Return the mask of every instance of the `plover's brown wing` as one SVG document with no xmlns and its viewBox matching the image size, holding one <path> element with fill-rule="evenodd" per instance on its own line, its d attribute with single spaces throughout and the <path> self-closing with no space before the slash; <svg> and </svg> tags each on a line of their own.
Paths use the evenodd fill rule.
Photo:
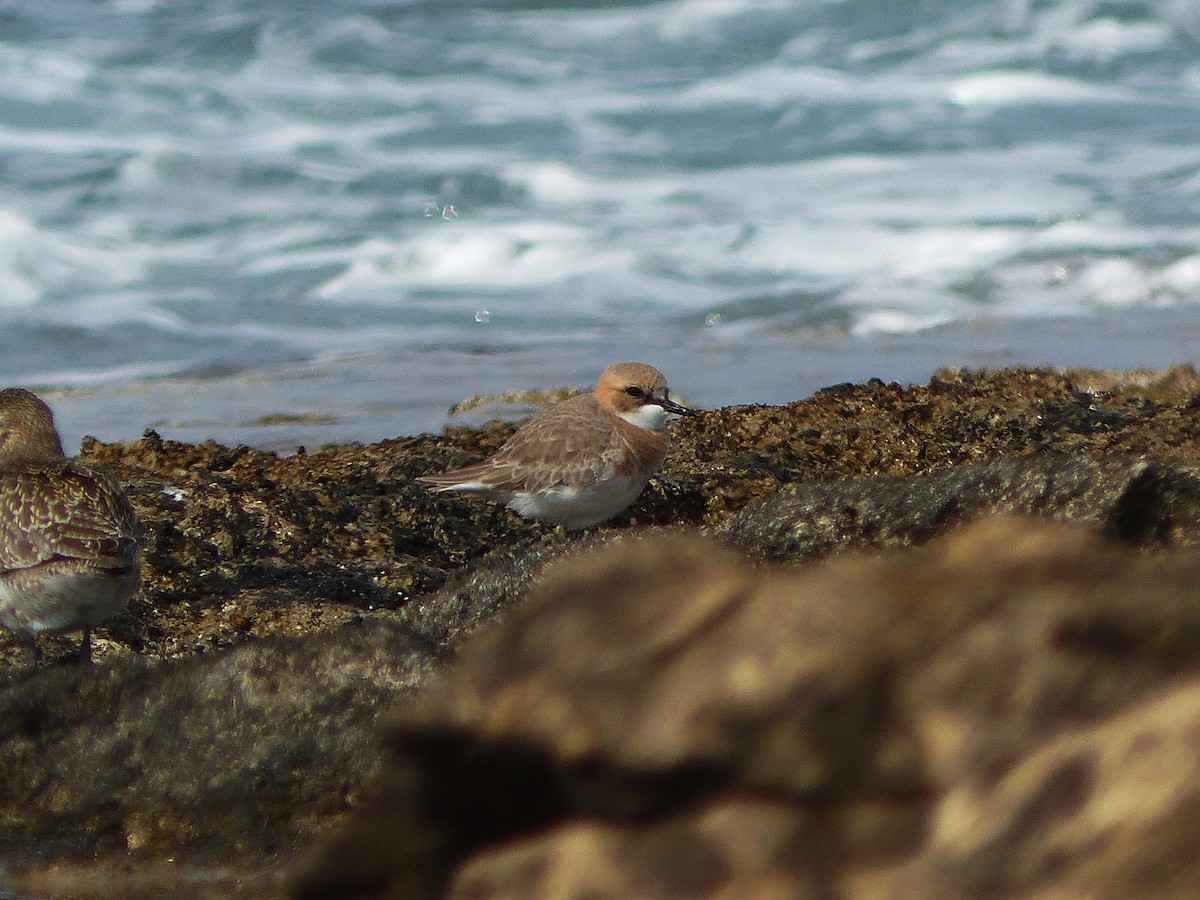
<svg viewBox="0 0 1200 900">
<path fill-rule="evenodd" d="M 138 533 L 136 515 L 121 489 L 106 473 L 83 466 L 63 465 L 0 475 L 0 569 L 7 571 L 34 566 L 56 558 L 89 560 L 101 567 L 117 571 L 138 565 Z"/>
<path fill-rule="evenodd" d="M 622 450 L 621 437 L 614 428 L 613 416 L 600 410 L 593 395 L 580 395 L 550 408 L 523 424 L 499 450 L 485 461 L 441 474 L 424 476 L 416 480 L 440 490 L 460 488 L 487 493 L 503 494 L 520 491 L 538 491 L 556 487 L 573 486 L 595 480 L 598 468 L 609 467 Z"/>
<path fill-rule="evenodd" d="M 599 408 L 593 396 L 584 395 L 554 407 L 525 425 L 488 461 L 494 470 L 506 473 L 505 484 L 508 490 L 533 491 L 584 486 L 617 473 L 637 460 L 631 454 L 629 432 L 642 432 Z M 646 434 L 652 441 L 661 441 L 661 436 Z"/>
</svg>

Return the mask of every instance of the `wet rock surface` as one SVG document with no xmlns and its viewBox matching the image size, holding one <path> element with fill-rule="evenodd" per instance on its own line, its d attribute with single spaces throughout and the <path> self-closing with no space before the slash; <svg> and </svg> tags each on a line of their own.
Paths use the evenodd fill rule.
<svg viewBox="0 0 1200 900">
<path fill-rule="evenodd" d="M 1155 546 L 1194 539 L 1200 515 L 1200 469 L 1184 464 L 1130 456 L 1090 458 L 1057 453 L 1042 453 L 1026 457 L 1007 457 L 984 463 L 971 463 L 925 476 L 846 478 L 827 484 L 794 485 L 751 505 L 722 524 L 715 532 L 732 540 L 748 552 L 776 559 L 816 558 L 836 552 L 921 544 L 935 535 L 985 514 L 1010 513 L 1092 523 L 1102 532 L 1132 544 Z"/>
<path fill-rule="evenodd" d="M 1165 373 L 943 372 L 927 386 L 841 385 L 788 406 L 723 408 L 677 423 L 668 464 L 628 512 L 582 535 L 563 535 L 487 503 L 428 495 L 411 478 L 480 459 L 512 433 L 509 424 L 282 456 L 246 448 L 171 443 L 151 434 L 125 445 L 85 443 L 84 457 L 109 464 L 129 489 L 146 533 L 142 588 L 127 612 L 97 631 L 91 669 L 61 663 L 72 641 L 43 638 L 44 666 L 32 671 L 14 640 L 0 635 L 0 887 L 37 896 L 281 896 L 298 884 L 306 896 L 348 896 L 353 884 L 401 897 L 404 890 L 525 896 L 552 875 L 579 892 L 801 896 L 877 889 L 898 897 L 1022 891 L 1053 869 L 1072 890 L 1103 873 L 1129 880 L 1136 854 L 1159 849 L 1174 885 L 1194 878 L 1182 856 L 1191 768 L 1170 760 L 1185 738 L 1193 659 L 1200 420 L 1200 375 L 1183 366 Z M 1148 740 L 1156 749 L 1137 770 L 1164 798 L 1143 809 L 1112 763 Z M 973 519 L 997 511 L 1082 523 L 1067 534 L 1028 523 L 957 533 Z M 1125 857 L 1093 851 L 1106 832 L 1087 809 L 1121 807 Z M 355 853 L 372 826 L 384 829 L 403 853 Z M 749 668 L 729 670 L 716 636 L 732 635 Z M 1036 811 L 1037 785 L 1065 767 L 1050 801 Z M 687 674 L 690 706 L 666 689 Z M 569 574 L 540 575 L 566 553 Z M 378 819 L 383 796 L 396 818 Z M 751 608 L 758 631 L 737 617 Z"/>
<path fill-rule="evenodd" d="M 637 539 L 556 564 L 508 620 L 469 643 L 446 682 L 400 713 L 389 728 L 385 768 L 370 797 L 298 880 L 299 897 L 406 896 L 1123 896 L 1149 869 L 1187 897 L 1200 887 L 1195 828 L 1200 769 L 1194 751 L 1200 684 L 1200 555 L 1177 551 L 1146 555 L 1077 526 L 1002 519 L 978 523 L 914 551 L 885 558 L 847 557 L 813 571 L 755 567 L 695 538 Z"/>
</svg>

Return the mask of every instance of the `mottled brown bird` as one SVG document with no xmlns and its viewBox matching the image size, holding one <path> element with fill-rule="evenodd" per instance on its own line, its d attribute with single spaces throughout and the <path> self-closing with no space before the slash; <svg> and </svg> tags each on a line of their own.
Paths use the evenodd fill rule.
<svg viewBox="0 0 1200 900">
<path fill-rule="evenodd" d="M 42 632 L 82 631 L 80 657 L 91 660 L 90 630 L 122 609 L 139 586 L 140 554 L 136 514 L 118 483 L 101 469 L 66 457 L 50 409 L 38 396 L 22 388 L 0 390 L 0 624 L 11 630 L 36 655 L 35 635 Z"/>
<path fill-rule="evenodd" d="M 416 480 L 434 490 L 471 493 L 502 502 L 523 517 L 555 523 L 570 529 L 582 529 L 610 518 L 630 505 L 662 464 L 669 448 L 668 414 L 691 415 L 695 412 L 670 399 L 665 376 L 658 370 L 644 363 L 628 362 L 609 366 L 600 376 L 594 390 L 552 406 L 521 426 L 494 455 L 480 463 L 441 474 L 422 476 Z"/>
</svg>

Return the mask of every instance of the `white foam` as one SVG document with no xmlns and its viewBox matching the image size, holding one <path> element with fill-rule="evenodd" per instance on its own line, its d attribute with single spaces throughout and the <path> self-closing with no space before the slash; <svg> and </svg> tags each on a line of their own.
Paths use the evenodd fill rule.
<svg viewBox="0 0 1200 900">
<path fill-rule="evenodd" d="M 144 272 L 139 254 L 100 243 L 90 243 L 47 229 L 40 229 L 27 218 L 10 209 L 0 209 L 0 306 L 30 306 L 49 292 L 58 292 L 103 284 L 123 283 L 138 277 Z"/>
<path fill-rule="evenodd" d="M 30 222 L 11 210 L 0 209 L 0 303 L 6 306 L 25 306 L 35 302 L 41 293 L 37 285 L 25 272 L 23 248 L 28 246 L 35 240 L 36 232 Z"/>
<path fill-rule="evenodd" d="M 955 319 L 947 312 L 923 315 L 900 309 L 879 309 L 859 316 L 850 333 L 859 337 L 876 334 L 907 334 L 943 325 Z"/>
<path fill-rule="evenodd" d="M 1100 259 L 1086 266 L 1076 276 L 1078 287 L 1088 301 L 1097 305 L 1113 307 L 1130 307 L 1145 301 L 1148 297 L 1149 280 L 1145 271 L 1128 259 Z"/>
<path fill-rule="evenodd" d="M 1058 42 L 1073 58 L 1108 62 L 1125 54 L 1146 53 L 1164 49 L 1173 40 L 1173 31 L 1167 24 L 1158 22 L 1124 22 L 1109 18 L 1102 18 L 1083 23 L 1062 35 Z"/>
<path fill-rule="evenodd" d="M 385 288 L 407 287 L 425 289 L 437 286 L 449 288 L 472 285 L 517 287 L 553 283 L 585 273 L 611 271 L 614 266 L 627 269 L 630 259 L 627 251 L 598 252 L 581 230 L 548 222 L 527 221 L 502 225 L 462 224 L 460 219 L 452 225 L 435 224 L 434 228 L 404 240 L 372 238 L 352 250 L 346 271 L 318 287 L 313 295 L 323 299 L 350 297 L 366 299 L 364 295 Z"/>
<path fill-rule="evenodd" d="M 723 74 L 694 82 L 678 94 L 671 102 L 683 108 L 705 108 L 715 104 L 741 103 L 764 107 L 776 106 L 787 103 L 845 100 L 862 97 L 862 85 L 835 71 L 813 67 L 797 67 L 774 62 L 729 74 Z"/>
<path fill-rule="evenodd" d="M 10 97 L 18 97 L 31 103 L 46 103 L 73 96 L 95 71 L 95 67 L 78 56 L 42 48 L 37 49 L 21 47 L 9 42 L 0 44 L 0 94 Z"/>
<path fill-rule="evenodd" d="M 1122 91 L 1101 88 L 1081 80 L 1024 71 L 992 71 L 974 74 L 958 79 L 949 86 L 947 93 L 950 100 L 962 106 L 997 106 L 1036 103 L 1070 103 L 1084 100 L 1091 101 L 1111 100 L 1126 94 Z"/>
<path fill-rule="evenodd" d="M 1156 289 L 1173 293 L 1181 299 L 1194 299 L 1200 296 L 1200 254 L 1192 254 L 1176 261 L 1158 272 L 1152 282 Z"/>
<path fill-rule="evenodd" d="M 524 184 L 535 202 L 550 205 L 573 205 L 596 197 L 598 192 L 594 183 L 584 177 L 577 171 L 562 163 L 550 162 L 530 167 L 510 165 L 503 170 L 507 181 Z"/>
<path fill-rule="evenodd" d="M 30 385 L 64 387 L 92 387 L 104 385 L 125 385 L 133 382 L 173 375 L 185 371 L 189 366 L 176 360 L 166 361 L 147 360 L 133 364 L 96 368 L 83 367 L 31 372 L 23 375 L 24 382 Z"/>
<path fill-rule="evenodd" d="M 954 320 L 1088 315 L 1157 304 L 1194 304 L 1200 294 L 1200 229 L 1189 218 L 1198 192 L 1193 118 L 1200 70 L 1185 52 L 1196 14 L 1181 0 L 1113 12 L 1091 0 L 945 5 L 887 27 L 833 5 L 745 0 L 672 0 L 655 4 L 462 6 L 450 28 L 445 17 L 295 6 L 267 0 L 257 38 L 215 60 L 180 52 L 228 25 L 192 16 L 141 18 L 158 0 L 118 0 L 35 40 L 12 35 L 0 48 L 0 95 L 13 111 L 0 126 L 6 192 L 0 219 L 0 309 L 26 335 L 81 328 L 99 356 L 75 360 L 86 377 L 130 356 L 190 356 L 189 366 L 244 353 L 237 365 L 375 348 L 466 348 L 483 356 L 538 348 L 612 346 L 616 326 L 666 342 L 694 328 L 727 347 L 845 328 L 859 335 L 915 332 Z M 47 338 L 43 368 L 63 375 L 71 364 Z M 428 203 L 455 207 L 457 219 L 423 216 Z M 706 314 L 735 309 L 718 326 L 703 327 Z M 147 346 L 114 347 L 132 330 Z"/>
</svg>

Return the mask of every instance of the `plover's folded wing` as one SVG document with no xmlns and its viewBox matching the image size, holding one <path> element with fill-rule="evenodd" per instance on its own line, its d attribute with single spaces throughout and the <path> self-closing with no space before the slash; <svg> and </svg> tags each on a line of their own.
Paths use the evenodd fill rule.
<svg viewBox="0 0 1200 900">
<path fill-rule="evenodd" d="M 522 491 L 538 491 L 585 482 L 594 474 L 596 460 L 615 448 L 613 429 L 609 419 L 597 409 L 594 398 L 589 395 L 581 395 L 553 406 L 523 424 L 497 452 L 484 461 L 444 473 L 419 477 L 418 481 L 439 490 L 457 490 L 499 495 Z"/>
</svg>

